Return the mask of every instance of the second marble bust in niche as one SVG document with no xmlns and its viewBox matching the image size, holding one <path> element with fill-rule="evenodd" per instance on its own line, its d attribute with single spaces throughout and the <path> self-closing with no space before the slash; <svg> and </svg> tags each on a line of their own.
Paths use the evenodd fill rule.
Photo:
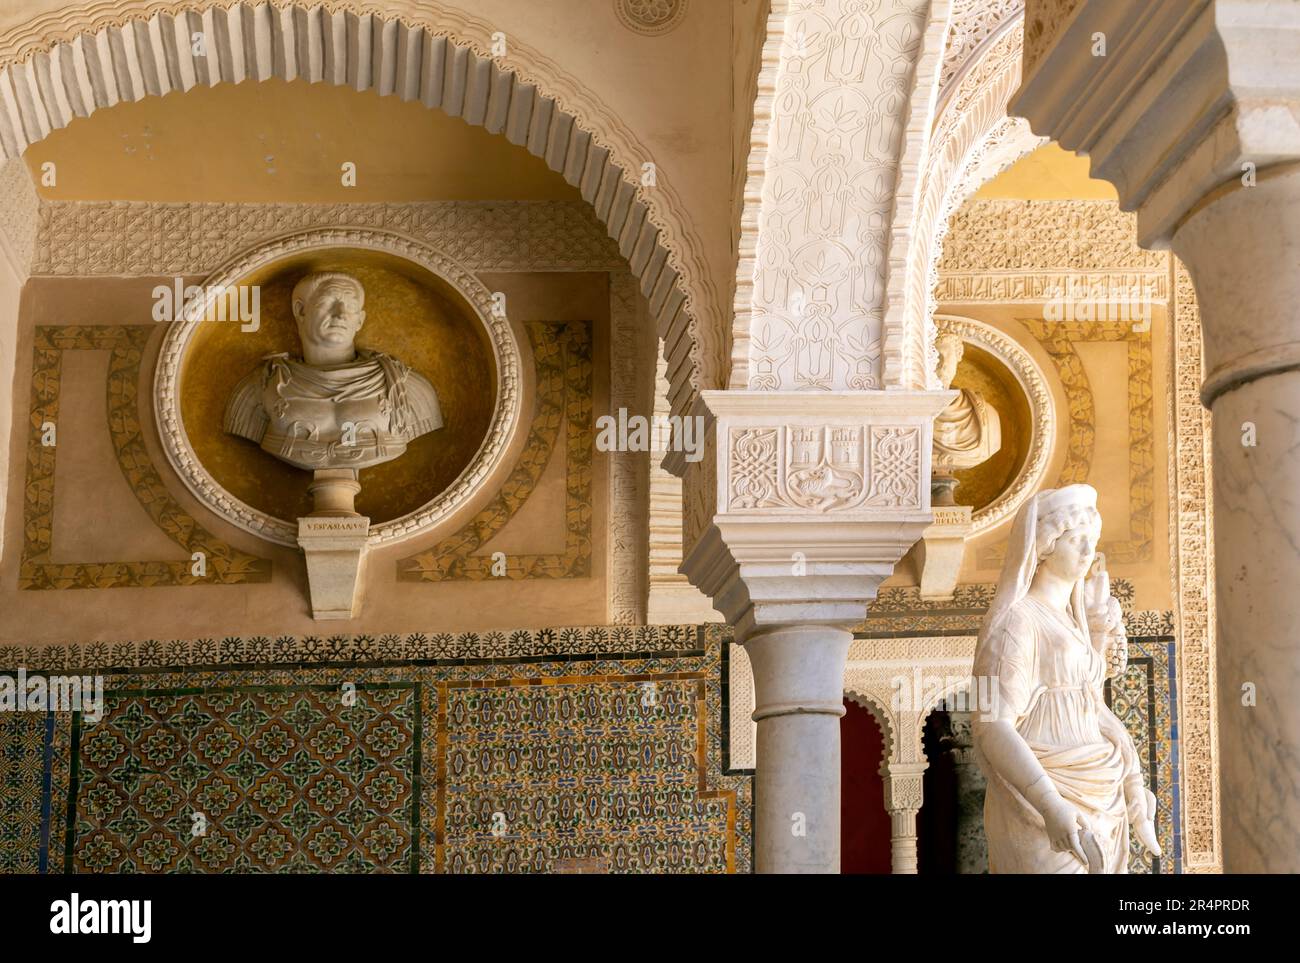
<svg viewBox="0 0 1300 963">
<path fill-rule="evenodd" d="M 365 320 L 363 285 L 354 276 L 332 272 L 307 275 L 296 284 L 290 298 L 303 353 L 300 359 L 284 353 L 268 356 L 257 368 L 238 383 L 225 409 L 224 430 L 257 443 L 280 460 L 306 470 L 359 469 L 389 461 L 403 454 L 409 441 L 444 426 L 436 390 L 426 378 L 388 354 L 356 348 L 355 339 Z"/>
<path fill-rule="evenodd" d="M 997 410 L 977 392 L 962 388 L 948 407 L 936 417 L 934 422 L 932 491 L 935 505 L 954 505 L 953 492 L 957 484 L 953 471 L 971 468 L 985 462 L 1002 448 L 1001 423 Z M 956 332 L 944 331 L 936 339 L 939 360 L 937 373 L 944 389 L 951 387 L 964 351 L 964 342 Z"/>
</svg>

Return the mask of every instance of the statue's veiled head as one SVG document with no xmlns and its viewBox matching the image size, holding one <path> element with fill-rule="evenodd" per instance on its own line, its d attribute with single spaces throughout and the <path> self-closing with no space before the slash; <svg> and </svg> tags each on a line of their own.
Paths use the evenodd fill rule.
<svg viewBox="0 0 1300 963">
<path fill-rule="evenodd" d="M 956 374 L 959 363 L 964 353 L 964 345 L 960 336 L 952 332 L 942 332 L 936 339 L 936 347 L 939 358 L 937 368 L 937 375 L 944 388 L 949 388 Z"/>
<path fill-rule="evenodd" d="M 363 285 L 349 274 L 326 272 L 307 275 L 296 284 L 292 293 L 292 308 L 306 360 L 312 364 L 320 354 L 327 357 L 321 360 L 349 360 L 355 339 L 365 320 Z M 337 358 L 339 352 L 347 352 L 342 359 Z"/>
<path fill-rule="evenodd" d="M 1038 565 L 1063 580 L 1078 581 L 1086 576 L 1095 558 L 1101 529 L 1101 519 L 1096 507 L 1097 493 L 1090 485 L 1076 484 L 1039 494 L 1035 542 Z"/>
</svg>

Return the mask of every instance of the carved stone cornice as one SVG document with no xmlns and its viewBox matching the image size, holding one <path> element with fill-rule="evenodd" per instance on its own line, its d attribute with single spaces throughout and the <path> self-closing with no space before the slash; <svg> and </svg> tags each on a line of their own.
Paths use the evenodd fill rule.
<svg viewBox="0 0 1300 963">
<path fill-rule="evenodd" d="M 732 391 L 702 393 L 696 412 L 706 418 L 707 457 L 716 468 L 714 511 L 688 546 L 682 570 L 728 618 L 741 641 L 758 628 L 790 624 L 852 625 L 861 621 L 876 588 L 931 521 L 929 485 L 932 419 L 953 398 L 952 392 L 789 392 Z"/>
<path fill-rule="evenodd" d="M 1065 148 L 1090 155 L 1092 176 L 1115 184 L 1123 209 L 1138 211 L 1138 242 L 1144 246 L 1166 245 L 1184 217 L 1221 184 L 1239 186 L 1245 162 L 1260 170 L 1300 159 L 1300 127 L 1295 108 L 1300 99 L 1300 19 L 1293 4 L 1253 0 L 1077 0 L 1065 16 L 1054 21 L 1054 40 L 1039 53 L 1010 107 L 1012 113 L 1029 118 L 1035 132 L 1055 139 Z M 1093 53 L 1099 33 L 1107 44 L 1104 57 Z"/>
</svg>

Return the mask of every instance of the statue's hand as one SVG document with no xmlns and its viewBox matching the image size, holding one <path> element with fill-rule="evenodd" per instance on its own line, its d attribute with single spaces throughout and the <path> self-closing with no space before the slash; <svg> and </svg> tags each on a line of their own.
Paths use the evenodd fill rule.
<svg viewBox="0 0 1300 963">
<path fill-rule="evenodd" d="M 1139 779 L 1125 782 L 1125 793 L 1131 829 L 1144 848 L 1152 855 L 1158 857 L 1162 855 L 1162 849 L 1157 840 L 1154 820 L 1156 812 L 1156 797 Z"/>
<path fill-rule="evenodd" d="M 1081 831 L 1092 832 L 1092 827 L 1086 817 L 1073 805 L 1063 800 L 1058 800 L 1051 804 L 1044 815 L 1045 826 L 1053 852 L 1070 852 L 1087 868 L 1088 862 L 1080 836 Z"/>
</svg>

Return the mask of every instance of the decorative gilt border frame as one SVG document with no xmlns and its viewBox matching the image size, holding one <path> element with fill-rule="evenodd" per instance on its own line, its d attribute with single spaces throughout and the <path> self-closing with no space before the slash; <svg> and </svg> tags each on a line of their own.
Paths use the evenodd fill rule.
<svg viewBox="0 0 1300 963">
<path fill-rule="evenodd" d="M 372 546 L 394 543 L 431 530 L 454 513 L 503 470 L 503 459 L 521 419 L 520 351 L 508 319 L 493 315 L 491 292 L 467 269 L 439 249 L 401 234 L 367 228 L 339 228 L 299 232 L 259 243 L 255 248 L 233 259 L 203 282 L 205 311 L 210 307 L 215 293 L 240 281 L 254 271 L 290 255 L 331 248 L 356 248 L 387 253 L 419 265 L 445 281 L 471 305 L 488 334 L 497 371 L 497 400 L 487 433 L 472 461 L 450 486 L 422 507 L 399 518 L 373 526 L 366 540 Z M 296 546 L 297 526 L 251 507 L 226 491 L 203 466 L 188 439 L 180 412 L 181 374 L 186 348 L 203 320 L 182 318 L 173 322 L 166 334 L 155 373 L 154 404 L 160 437 L 169 461 L 193 496 L 225 520 L 273 543 Z"/>
<path fill-rule="evenodd" d="M 1051 356 L 1067 397 L 1071 423 L 1066 461 L 1057 480 L 1057 488 L 1088 480 L 1094 448 L 1095 418 L 1092 388 L 1073 344 L 1084 342 L 1123 342 L 1127 345 L 1128 375 L 1129 511 L 1129 538 L 1103 540 L 1097 548 L 1115 562 L 1134 563 L 1152 560 L 1155 528 L 1154 523 L 1154 380 L 1151 331 L 1139 332 L 1128 322 L 1055 323 L 1033 319 L 1020 319 Z"/>
<path fill-rule="evenodd" d="M 472 554 L 502 531 L 532 494 L 556 451 L 562 422 L 566 463 L 565 510 L 565 550 L 561 553 L 507 554 L 505 579 L 589 577 L 591 570 L 592 540 L 592 453 L 594 449 L 592 339 L 589 325 L 579 322 L 552 323 L 534 322 L 528 326 L 537 366 L 536 412 L 524 451 L 492 500 L 460 529 L 424 551 L 397 560 L 397 582 L 485 581 L 492 578 L 493 557 Z"/>
<path fill-rule="evenodd" d="M 138 413 L 138 384 L 144 348 L 155 329 L 154 325 L 106 326 L 38 326 L 34 333 L 31 402 L 24 488 L 24 534 L 19 573 L 20 590 L 165 586 L 267 582 L 271 579 L 271 561 L 243 552 L 208 532 L 177 503 L 163 483 L 144 444 Z M 208 561 L 208 575 L 193 575 L 193 559 L 91 563 L 59 563 L 48 561 L 52 547 L 56 446 L 41 445 L 42 424 L 57 423 L 63 352 L 70 350 L 111 350 L 106 386 L 108 430 L 119 468 L 137 501 L 164 534 L 188 553 L 202 552 Z"/>
<path fill-rule="evenodd" d="M 940 329 L 958 334 L 964 341 L 989 352 L 1011 371 L 1026 394 L 1033 414 L 1032 436 L 1025 462 L 1009 486 L 990 503 L 972 514 L 972 528 L 969 539 L 997 525 L 1015 513 L 1028 496 L 1038 489 L 1045 475 L 1056 440 L 1056 413 L 1054 399 L 1043 372 L 1027 350 L 1007 334 L 987 324 L 968 317 L 941 314 L 934 317 Z"/>
</svg>

